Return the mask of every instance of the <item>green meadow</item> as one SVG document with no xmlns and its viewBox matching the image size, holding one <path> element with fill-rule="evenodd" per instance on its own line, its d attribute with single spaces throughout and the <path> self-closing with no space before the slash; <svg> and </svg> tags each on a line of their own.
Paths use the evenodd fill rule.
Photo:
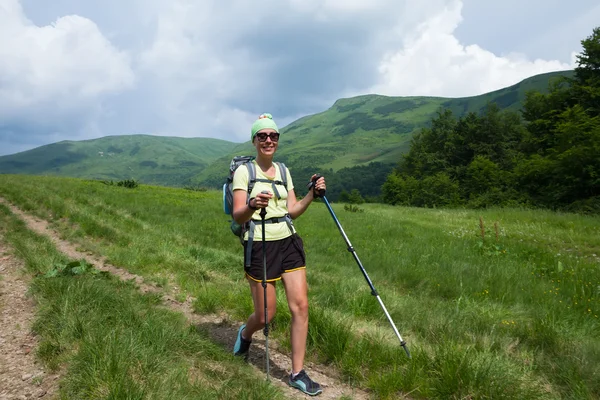
<svg viewBox="0 0 600 400">
<path fill-rule="evenodd" d="M 377 399 L 415 398 L 438 399 L 595 399 L 600 397 L 600 217 L 522 209 L 451 210 L 399 207 L 365 203 L 353 212 L 339 202 L 331 205 L 413 356 L 408 359 L 323 202 L 315 202 L 295 223 L 304 240 L 307 254 L 310 314 L 307 360 L 338 371 L 345 382 L 368 391 Z M 58 267 L 69 262 L 47 239 L 31 233 L 5 206 L 0 205 L 0 230 L 26 261 L 29 271 L 34 277 L 31 290 L 39 306 L 35 328 L 42 340 L 37 354 L 46 365 L 66 371 L 61 391 L 63 398 L 193 399 L 284 398 L 280 390 L 259 378 L 251 367 L 231 356 L 231 349 L 210 341 L 206 332 L 189 326 L 181 315 L 159 308 L 156 295 L 139 293 L 133 285 L 85 268 L 76 275 Z M 221 193 L 142 185 L 133 189 L 107 185 L 99 181 L 68 178 L 0 175 L 0 195 L 29 213 L 50 221 L 63 237 L 81 248 L 109 258 L 109 262 L 163 286 L 174 285 L 197 299 L 193 307 L 198 314 L 225 312 L 232 321 L 243 322 L 252 309 L 248 286 L 243 277 L 241 245 L 229 229 L 228 216 L 223 213 Z M 285 353 L 289 350 L 288 334 L 290 318 L 282 288 L 278 288 L 278 310 L 269 335 Z"/>
</svg>

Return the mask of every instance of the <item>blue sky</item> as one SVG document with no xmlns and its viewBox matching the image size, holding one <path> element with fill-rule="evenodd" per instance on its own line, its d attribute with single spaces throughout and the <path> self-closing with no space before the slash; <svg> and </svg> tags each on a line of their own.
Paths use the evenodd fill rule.
<svg viewBox="0 0 600 400">
<path fill-rule="evenodd" d="M 188 137 L 211 137 L 240 142 L 248 140 L 250 123 L 261 113 L 270 112 L 281 127 L 300 117 L 325 110 L 338 98 L 370 93 L 400 96 L 411 95 L 470 96 L 508 86 L 534 74 L 574 68 L 581 40 L 590 35 L 600 20 L 600 4 L 594 0 L 579 0 L 565 4 L 564 0 L 496 1 L 472 0 L 263 0 L 259 1 L 239 0 L 203 1 L 181 0 L 121 0 L 91 1 L 69 0 L 0 0 L 0 125 L 0 156 L 63 140 L 82 140 L 110 135 L 139 133 Z"/>
</svg>

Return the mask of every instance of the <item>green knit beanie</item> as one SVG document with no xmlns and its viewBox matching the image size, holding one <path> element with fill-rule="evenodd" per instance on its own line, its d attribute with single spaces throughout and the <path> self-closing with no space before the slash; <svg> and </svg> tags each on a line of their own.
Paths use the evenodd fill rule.
<svg viewBox="0 0 600 400">
<path fill-rule="evenodd" d="M 266 128 L 274 129 L 277 133 L 279 130 L 272 118 L 272 115 L 268 113 L 265 113 L 260 115 L 258 119 L 253 123 L 251 130 L 251 140 L 252 142 L 257 132 L 263 129 L 268 129 Z"/>
</svg>

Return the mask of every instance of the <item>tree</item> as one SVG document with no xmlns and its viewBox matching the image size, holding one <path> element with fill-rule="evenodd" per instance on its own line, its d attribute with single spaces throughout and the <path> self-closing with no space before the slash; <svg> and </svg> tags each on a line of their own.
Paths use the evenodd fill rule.
<svg viewBox="0 0 600 400">
<path fill-rule="evenodd" d="M 517 176 L 524 190 L 541 205 L 553 208 L 561 208 L 575 202 L 600 196 L 600 28 L 596 28 L 591 36 L 582 41 L 583 51 L 578 57 L 578 65 L 575 69 L 574 78 L 556 82 L 551 86 L 548 94 L 529 94 L 524 104 L 523 116 L 527 122 L 527 135 L 521 147 L 526 156 L 517 169 Z"/>
<path fill-rule="evenodd" d="M 581 53 L 577 56 L 578 65 L 575 69 L 575 77 L 574 92 L 577 103 L 581 105 L 590 117 L 595 117 L 600 115 L 600 26 L 593 30 L 593 34 L 581 42 L 583 49 Z"/>
<path fill-rule="evenodd" d="M 416 205 L 413 200 L 415 196 L 419 193 L 420 188 L 419 181 L 415 178 L 409 175 L 403 175 L 396 171 L 389 175 L 382 187 L 382 193 L 383 201 L 388 204 L 409 206 L 410 205 Z"/>
<path fill-rule="evenodd" d="M 572 78 L 566 77 L 550 82 L 548 93 L 531 92 L 527 94 L 521 115 L 501 109 L 494 103 L 489 104 L 478 114 L 471 112 L 457 119 L 450 110 L 439 111 L 431 122 L 431 127 L 423 129 L 412 139 L 410 149 L 387 178 L 382 188 L 384 202 L 417 206 L 448 206 L 460 204 L 475 207 L 522 204 L 573 210 L 579 204 L 589 210 L 600 210 L 600 28 L 596 28 L 591 36 L 582 41 L 583 51 L 578 57 L 578 65 Z"/>
<path fill-rule="evenodd" d="M 451 140 L 457 122 L 454 117 L 451 110 L 447 109 L 437 113 L 437 117 L 432 119 L 431 124 L 431 128 L 424 128 L 411 139 L 411 146 L 409 151 L 400 162 L 397 169 L 399 173 L 407 174 L 419 178 L 439 172 L 444 171 L 448 166 L 448 159 L 445 157 L 447 145 Z"/>
<path fill-rule="evenodd" d="M 440 111 L 432 121 L 431 129 L 424 129 L 414 137 L 410 150 L 399 164 L 394 173 L 389 176 L 383 188 L 384 201 L 394 204 L 402 204 L 418 206 L 445 206 L 462 204 L 472 198 L 493 190 L 500 194 L 505 193 L 509 172 L 520 158 L 519 153 L 520 144 L 525 134 L 519 115 L 513 112 L 503 111 L 494 102 L 486 106 L 480 115 L 471 112 L 458 119 L 454 118 L 450 110 Z M 496 195 L 488 197 L 488 201 L 501 201 L 509 196 Z M 416 184 L 411 181 L 417 179 Z"/>
<path fill-rule="evenodd" d="M 358 189 L 352 189 L 349 195 L 348 196 L 348 202 L 352 204 L 361 204 L 365 202 Z"/>
</svg>

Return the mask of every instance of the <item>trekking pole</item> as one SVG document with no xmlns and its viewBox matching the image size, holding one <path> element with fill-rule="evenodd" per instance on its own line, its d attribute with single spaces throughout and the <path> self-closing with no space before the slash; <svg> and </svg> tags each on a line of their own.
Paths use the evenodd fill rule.
<svg viewBox="0 0 600 400">
<path fill-rule="evenodd" d="M 392 326 L 393 329 L 408 357 L 411 358 L 411 355 L 406 343 L 402 338 L 378 293 L 373 284 L 362 264 L 350 241 L 344 231 L 332 208 L 325 195 L 326 190 L 315 190 L 317 196 L 323 199 L 340 232 L 345 240 L 348 247 L 348 251 L 350 251 L 354 257 L 363 275 L 370 287 L 372 295 L 376 297 L 387 318 Z M 309 182 L 308 186 L 309 188 L 314 188 L 316 182 L 322 175 L 317 175 L 313 181 Z"/>
<path fill-rule="evenodd" d="M 268 337 L 269 329 L 268 324 L 267 289 L 267 279 L 266 256 L 265 233 L 265 224 L 266 208 L 262 208 L 259 214 L 261 216 L 262 224 L 262 243 L 263 265 L 263 277 L 262 284 L 264 292 L 264 305 L 265 325 L 263 330 L 265 337 L 266 361 L 267 381 L 269 381 L 269 354 Z M 260 193 L 266 194 L 270 193 L 267 191 L 263 191 Z"/>
</svg>

